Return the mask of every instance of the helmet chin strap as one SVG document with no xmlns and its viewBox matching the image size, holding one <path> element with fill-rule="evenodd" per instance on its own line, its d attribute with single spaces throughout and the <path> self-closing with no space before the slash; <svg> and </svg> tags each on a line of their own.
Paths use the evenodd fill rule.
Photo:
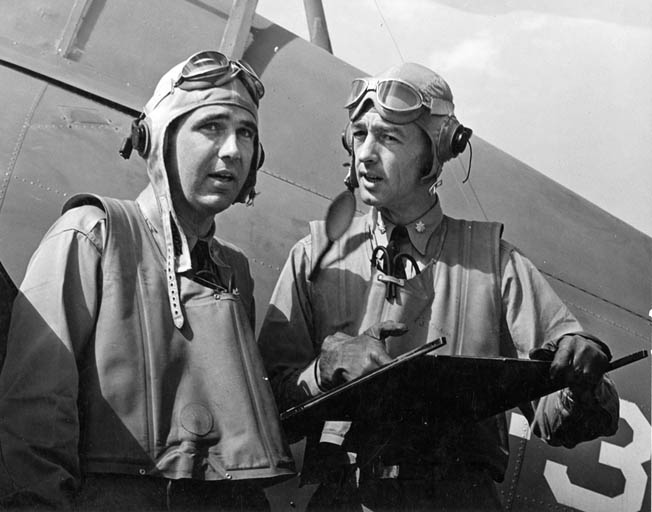
<svg viewBox="0 0 652 512">
<path fill-rule="evenodd" d="M 436 196 L 438 187 L 440 187 L 443 183 L 441 179 L 438 179 L 431 185 L 428 191 L 429 195 L 432 196 Z"/>
</svg>

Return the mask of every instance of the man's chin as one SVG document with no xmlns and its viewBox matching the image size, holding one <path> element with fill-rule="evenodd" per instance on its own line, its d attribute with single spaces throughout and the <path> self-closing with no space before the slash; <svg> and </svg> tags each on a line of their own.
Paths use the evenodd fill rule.
<svg viewBox="0 0 652 512">
<path fill-rule="evenodd" d="M 365 205 L 369 206 L 378 207 L 382 206 L 382 204 L 378 197 L 368 192 L 361 188 L 360 193 L 360 199 Z"/>
<path fill-rule="evenodd" d="M 219 195 L 219 196 L 208 198 L 202 202 L 202 209 L 208 214 L 213 216 L 218 214 L 222 212 L 230 207 L 237 196 L 235 195 Z"/>
</svg>

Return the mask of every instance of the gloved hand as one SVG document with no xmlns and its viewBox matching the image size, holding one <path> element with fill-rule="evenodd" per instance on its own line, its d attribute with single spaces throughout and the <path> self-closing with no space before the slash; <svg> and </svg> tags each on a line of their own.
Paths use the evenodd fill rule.
<svg viewBox="0 0 652 512">
<path fill-rule="evenodd" d="M 389 363 L 392 359 L 387 352 L 384 341 L 388 336 L 396 336 L 404 334 L 408 329 L 406 325 L 395 321 L 388 320 L 375 324 L 358 336 L 354 337 L 339 332 L 326 337 L 322 345 L 318 361 L 318 369 L 321 388 L 328 389 L 361 376 L 385 364 Z"/>
<path fill-rule="evenodd" d="M 552 360 L 550 374 L 554 380 L 559 380 L 577 394 L 581 394 L 594 389 L 608 368 L 611 356 L 605 344 L 578 334 L 564 336 L 558 343 L 556 349 L 552 346 L 545 346 L 532 350 L 529 355 L 530 359 Z"/>
</svg>

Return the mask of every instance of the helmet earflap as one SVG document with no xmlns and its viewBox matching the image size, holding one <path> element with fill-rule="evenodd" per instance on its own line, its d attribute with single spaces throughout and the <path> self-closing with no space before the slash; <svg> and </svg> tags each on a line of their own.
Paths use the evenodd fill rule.
<svg viewBox="0 0 652 512">
<path fill-rule="evenodd" d="M 348 164 L 349 170 L 344 180 L 346 187 L 351 191 L 352 191 L 359 186 L 355 169 L 355 156 L 353 150 L 353 144 L 351 126 L 350 121 L 346 126 L 341 135 L 341 142 L 351 159 L 351 160 Z"/>
<path fill-rule="evenodd" d="M 254 152 L 249 173 L 241 190 L 233 202 L 236 203 L 242 203 L 251 204 L 256 194 L 255 189 L 257 178 L 257 171 L 261 168 L 264 163 L 265 157 L 264 149 L 257 136 L 254 145 Z"/>
<path fill-rule="evenodd" d="M 353 150 L 353 143 L 352 139 L 351 126 L 349 121 L 345 127 L 341 134 L 341 141 L 342 145 L 349 155 L 351 155 Z"/>
</svg>

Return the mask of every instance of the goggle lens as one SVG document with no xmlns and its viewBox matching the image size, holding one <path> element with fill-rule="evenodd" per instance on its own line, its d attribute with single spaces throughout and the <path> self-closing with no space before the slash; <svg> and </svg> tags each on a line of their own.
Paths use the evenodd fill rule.
<svg viewBox="0 0 652 512">
<path fill-rule="evenodd" d="M 224 73 L 229 67 L 229 61 L 227 57 L 219 52 L 211 51 L 205 51 L 193 55 L 186 63 L 181 71 L 180 80 L 194 80 L 201 79 L 215 75 Z"/>
<path fill-rule="evenodd" d="M 424 104 L 420 94 L 414 87 L 407 83 L 396 79 L 388 79 L 379 81 L 363 79 L 355 79 L 352 83 L 351 93 L 347 102 L 344 108 L 350 108 L 356 105 L 364 96 L 369 91 L 375 91 L 378 103 L 385 109 L 399 113 L 403 113 L 417 110 L 423 106 Z"/>
<path fill-rule="evenodd" d="M 377 85 L 376 94 L 380 105 L 389 110 L 400 112 L 412 111 L 420 108 L 423 104 L 420 94 L 412 87 L 405 83 L 394 80 L 386 80 L 381 82 Z"/>
<path fill-rule="evenodd" d="M 252 67 L 247 63 L 243 61 L 240 60 L 236 61 L 232 61 L 233 64 L 243 70 L 245 79 L 255 91 L 259 100 L 264 96 L 265 90 L 262 82 Z"/>
<path fill-rule="evenodd" d="M 419 91 L 409 83 L 399 79 L 383 79 L 379 80 L 359 78 L 352 82 L 351 92 L 344 108 L 351 109 L 357 106 L 368 91 L 375 91 L 376 95 L 374 102 L 376 106 L 385 110 L 384 114 L 389 120 L 401 124 L 414 120 L 413 116 L 418 115 L 418 111 L 423 107 L 429 108 L 432 115 L 453 115 L 454 107 L 452 101 L 440 98 L 431 98 L 429 102 L 425 102 Z M 400 117 L 391 116 L 393 114 Z"/>
<path fill-rule="evenodd" d="M 364 79 L 355 79 L 352 83 L 351 91 L 348 99 L 345 105 L 345 108 L 349 108 L 353 106 L 360 101 L 363 96 L 367 91 L 368 87 L 368 82 Z"/>
</svg>

